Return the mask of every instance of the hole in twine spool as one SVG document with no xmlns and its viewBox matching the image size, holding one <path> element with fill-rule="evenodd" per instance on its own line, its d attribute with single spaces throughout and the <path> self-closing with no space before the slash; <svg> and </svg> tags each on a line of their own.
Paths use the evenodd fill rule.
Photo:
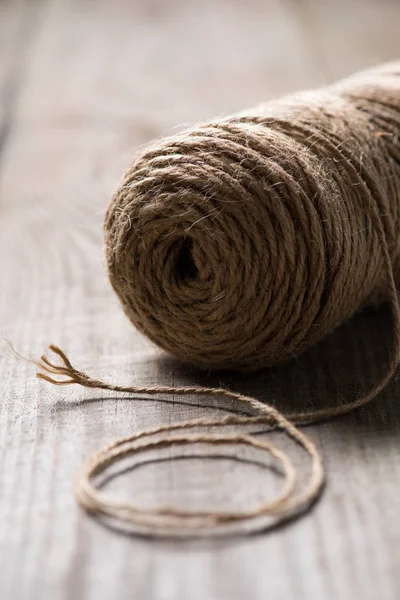
<svg viewBox="0 0 400 600">
<path fill-rule="evenodd" d="M 182 280 L 193 280 L 197 278 L 199 274 L 198 269 L 195 263 L 193 256 L 193 241 L 185 239 L 179 244 L 179 248 L 176 260 L 176 273 L 178 274 L 178 278 Z"/>
<path fill-rule="evenodd" d="M 400 280 L 400 63 L 394 63 L 357 75 L 332 87 L 286 99 L 184 132 L 154 145 L 137 158 L 110 204 L 105 221 L 106 252 L 110 281 L 131 321 L 154 342 L 182 360 L 212 368 L 230 368 L 249 371 L 283 361 L 317 342 L 366 304 L 389 299 L 393 324 L 393 343 L 386 372 L 365 396 L 327 408 L 283 415 L 275 407 L 222 388 L 155 386 L 123 386 L 108 384 L 75 369 L 63 351 L 55 345 L 49 347 L 57 356 L 58 364 L 42 355 L 37 376 L 55 385 L 78 384 L 89 388 L 148 395 L 189 395 L 221 397 L 242 403 L 249 416 L 231 415 L 218 419 L 199 419 L 143 431 L 113 443 L 93 454 L 83 466 L 76 483 L 76 495 L 82 506 L 93 513 L 106 515 L 157 535 L 217 533 L 221 526 L 250 522 L 261 528 L 257 519 L 268 514 L 281 521 L 304 512 L 319 495 L 324 481 L 323 461 L 313 442 L 298 426 L 349 413 L 374 399 L 396 373 L 400 355 L 400 316 L 395 279 Z M 149 510 L 105 496 L 95 485 L 95 476 L 124 456 L 154 448 L 194 443 L 220 444 L 246 444 L 260 448 L 279 461 L 285 472 L 285 485 L 275 500 L 248 511 L 192 512 L 168 506 Z M 220 429 L 259 423 L 278 430 L 293 439 L 308 455 L 311 471 L 299 493 L 294 486 L 295 472 L 285 452 L 248 434 L 193 433 L 200 428 Z"/>
</svg>

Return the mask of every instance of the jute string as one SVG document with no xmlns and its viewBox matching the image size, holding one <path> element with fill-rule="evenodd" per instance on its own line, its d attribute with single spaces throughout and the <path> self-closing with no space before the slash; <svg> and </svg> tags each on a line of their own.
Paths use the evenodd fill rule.
<svg viewBox="0 0 400 600">
<path fill-rule="evenodd" d="M 297 426 L 346 413 L 369 402 L 382 390 L 396 371 L 400 354 L 400 318 L 396 288 L 400 273 L 400 140 L 400 63 L 395 63 L 362 73 L 329 88 L 305 93 L 262 106 L 257 109 L 192 129 L 156 144 L 138 157 L 110 204 L 105 221 L 106 253 L 110 280 L 132 322 L 154 342 L 181 359 L 209 367 L 225 367 L 246 370 L 268 366 L 304 351 L 367 303 L 390 300 L 393 318 L 393 345 L 386 373 L 366 395 L 350 402 L 310 412 L 282 415 L 276 408 L 255 399 L 220 388 L 115 386 L 92 378 L 74 368 L 63 351 L 50 345 L 59 360 L 57 364 L 42 356 L 38 377 L 57 385 L 77 383 L 86 387 L 149 395 L 184 395 L 219 396 L 243 403 L 250 416 L 230 415 L 220 419 L 201 419 L 157 427 L 114 442 L 90 457 L 80 472 L 76 485 L 77 500 L 88 510 L 160 532 L 211 531 L 222 525 L 270 515 L 282 519 L 304 511 L 317 497 L 325 480 L 322 460 L 313 442 Z M 95 486 L 94 479 L 112 464 L 127 456 L 155 448 L 194 443 L 248 445 L 269 453 L 281 465 L 285 485 L 274 500 L 241 512 L 195 511 L 169 507 L 146 509 L 108 497 Z M 261 424 L 283 431 L 308 453 L 311 463 L 310 476 L 300 492 L 296 491 L 296 472 L 287 453 L 249 434 L 193 433 L 192 429 L 250 425 Z"/>
</svg>

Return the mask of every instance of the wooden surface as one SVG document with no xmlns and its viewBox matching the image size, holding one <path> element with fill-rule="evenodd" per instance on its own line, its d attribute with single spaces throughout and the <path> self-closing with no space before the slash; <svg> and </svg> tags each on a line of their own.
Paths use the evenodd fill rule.
<svg viewBox="0 0 400 600">
<path fill-rule="evenodd" d="M 80 368 L 124 383 L 151 384 L 219 383 L 249 393 L 285 408 L 318 406 L 354 397 L 382 373 L 390 344 L 390 319 L 385 309 L 364 313 L 296 362 L 266 372 L 240 377 L 230 373 L 202 374 L 163 355 L 131 328 L 123 315 L 106 279 L 102 254 L 102 214 L 121 173 L 138 147 L 189 123 L 245 107 L 283 93 L 328 82 L 357 69 L 399 56 L 400 4 L 394 0 L 212 1 L 0 0 L 0 329 L 21 353 L 41 354 L 44 342 L 58 342 Z M 0 593 L 2 600 L 139 598 L 155 600 L 338 599 L 394 600 L 400 597 L 400 434 L 399 381 L 393 382 L 374 404 L 350 416 L 307 429 L 325 457 L 329 482 L 321 500 L 307 516 L 268 533 L 243 538 L 194 541 L 158 540 L 118 533 L 91 519 L 76 506 L 71 481 L 84 456 L 113 439 L 143 427 L 222 411 L 193 397 L 188 404 L 112 397 L 75 388 L 53 388 L 36 380 L 32 366 L 12 359 L 4 340 L 0 356 Z M 168 461 L 166 452 L 150 464 L 144 464 L 107 483 L 108 489 L 147 505 L 167 501 L 199 506 L 244 506 L 270 494 L 279 480 L 269 469 L 247 461 L 243 453 L 233 457 Z"/>
</svg>

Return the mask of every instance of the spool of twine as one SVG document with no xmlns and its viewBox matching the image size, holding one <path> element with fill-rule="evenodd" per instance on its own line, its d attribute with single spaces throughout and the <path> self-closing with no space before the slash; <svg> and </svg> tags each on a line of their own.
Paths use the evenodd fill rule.
<svg viewBox="0 0 400 600">
<path fill-rule="evenodd" d="M 283 416 L 276 408 L 233 392 L 216 388 L 124 387 L 106 384 L 75 369 L 60 348 L 52 347 L 62 360 L 61 367 L 42 356 L 40 377 L 57 384 L 72 383 L 113 390 L 149 394 L 183 394 L 218 395 L 242 401 L 256 416 L 230 416 L 218 421 L 205 419 L 140 433 L 115 443 L 94 455 L 86 464 L 77 481 L 77 498 L 87 509 L 161 531 L 212 529 L 219 525 L 271 514 L 282 518 L 305 509 L 319 493 L 324 477 L 321 458 L 313 443 L 295 425 L 345 413 L 373 399 L 395 373 L 400 353 L 400 323 L 395 282 L 400 279 L 400 69 L 400 62 L 363 72 L 332 86 L 278 100 L 227 118 L 205 124 L 153 144 L 135 160 L 112 200 L 105 218 L 106 256 L 110 280 L 130 321 L 156 344 L 182 360 L 211 368 L 258 369 L 295 356 L 336 328 L 364 305 L 388 299 L 392 305 L 394 342 L 387 373 L 366 396 L 329 409 Z M 96 475 L 123 456 L 159 446 L 194 442 L 248 444 L 264 449 L 280 462 L 285 474 L 285 486 L 277 499 L 242 513 L 194 512 L 170 508 L 143 510 L 134 505 L 113 500 L 101 494 L 91 482 Z M 311 457 L 311 474 L 303 492 L 295 492 L 295 471 L 287 455 L 273 446 L 244 434 L 189 434 L 186 429 L 240 425 L 256 422 L 281 429 L 301 444 Z M 49 375 L 61 375 L 67 378 L 59 381 Z"/>
<path fill-rule="evenodd" d="M 387 280 L 380 240 L 382 226 L 390 249 L 390 255 L 397 280 L 399 273 L 400 236 L 396 236 L 400 217 L 400 63 L 355 76 L 332 87 L 286 98 L 220 121 L 212 122 L 154 144 L 136 159 L 110 203 L 105 222 L 106 254 L 110 280 L 130 320 L 151 340 L 178 358 L 211 368 L 254 369 L 271 365 L 300 353 L 329 333 L 363 305 L 387 294 Z"/>
</svg>

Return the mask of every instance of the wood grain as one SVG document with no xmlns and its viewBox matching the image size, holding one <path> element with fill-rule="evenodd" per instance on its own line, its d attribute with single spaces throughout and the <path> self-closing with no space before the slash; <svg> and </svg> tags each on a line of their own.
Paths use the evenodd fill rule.
<svg viewBox="0 0 400 600">
<path fill-rule="evenodd" d="M 390 345 L 390 318 L 385 310 L 365 312 L 296 362 L 266 372 L 239 377 L 231 373 L 205 374 L 169 359 L 133 330 L 124 317 L 105 277 L 102 255 L 102 215 L 111 192 L 136 149 L 155 137 L 167 134 L 188 123 L 226 113 L 296 89 L 316 85 L 398 54 L 399 4 L 387 1 L 285 1 L 216 2 L 99 0 L 19 1 L 0 1 L 0 137 L 0 329 L 22 353 L 40 354 L 45 341 L 59 343 L 79 366 L 101 376 L 139 384 L 222 384 L 288 408 L 318 406 L 354 396 L 380 376 Z M 155 540 L 111 531 L 81 512 L 75 502 L 71 484 L 82 459 L 91 451 L 115 438 L 159 423 L 222 412 L 218 405 L 206 406 L 196 397 L 187 399 L 190 404 L 112 397 L 79 389 L 55 389 L 35 381 L 32 366 L 13 360 L 4 342 L 0 356 L 0 595 L 3 600 L 142 598 L 155 600 L 327 599 L 397 599 L 400 594 L 400 554 L 399 381 L 393 382 L 374 404 L 350 416 L 308 429 L 326 459 L 329 481 L 323 498 L 306 517 L 266 534 L 235 539 L 192 541 Z M 270 469 L 244 462 L 249 456 L 169 461 L 166 452 L 107 483 L 109 489 L 147 504 L 176 501 L 195 506 L 244 506 L 272 493 L 279 480 Z"/>
</svg>

